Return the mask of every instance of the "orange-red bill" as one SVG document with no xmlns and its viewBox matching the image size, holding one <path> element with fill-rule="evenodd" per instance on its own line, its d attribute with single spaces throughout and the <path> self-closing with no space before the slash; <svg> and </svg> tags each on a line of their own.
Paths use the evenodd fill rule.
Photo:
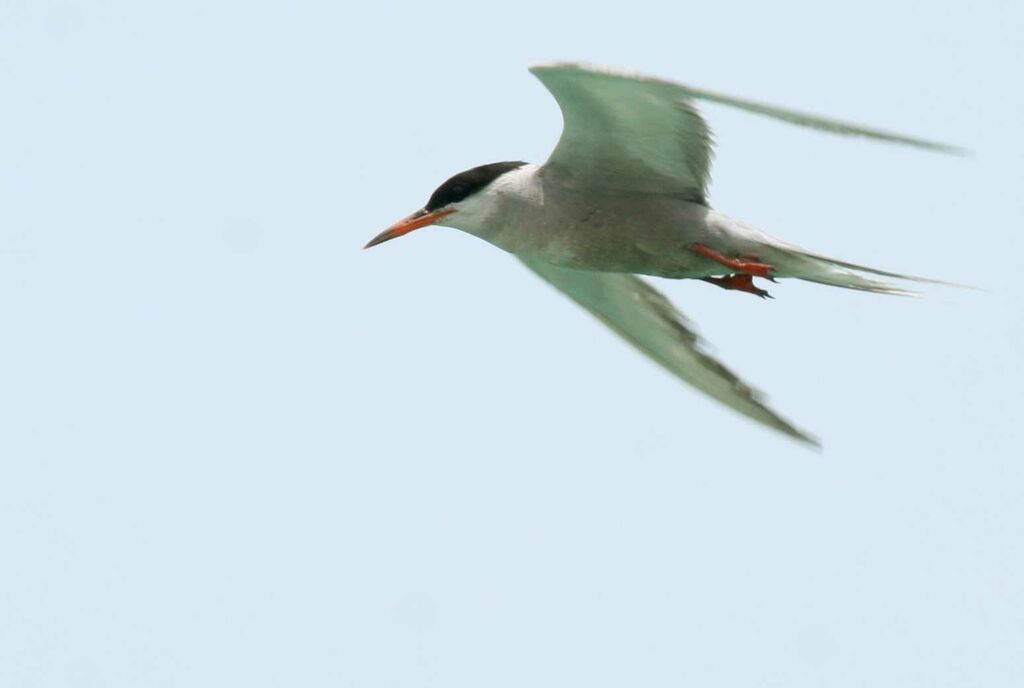
<svg viewBox="0 0 1024 688">
<path fill-rule="evenodd" d="M 401 236 L 419 228 L 434 224 L 456 211 L 451 208 L 431 211 L 420 210 L 399 221 L 369 241 L 363 248 L 369 248 Z"/>
</svg>

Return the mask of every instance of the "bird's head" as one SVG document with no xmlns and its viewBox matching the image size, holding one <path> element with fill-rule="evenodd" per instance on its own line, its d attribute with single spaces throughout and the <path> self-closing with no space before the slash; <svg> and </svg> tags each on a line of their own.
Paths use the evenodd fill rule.
<svg viewBox="0 0 1024 688">
<path fill-rule="evenodd" d="M 399 221 L 369 241 L 364 248 L 369 248 L 398 237 L 425 226 L 436 224 L 445 224 L 471 231 L 477 223 L 484 220 L 490 203 L 483 191 L 501 176 L 526 164 L 519 161 L 486 164 L 464 171 L 449 178 L 434 191 L 424 207 Z"/>
</svg>

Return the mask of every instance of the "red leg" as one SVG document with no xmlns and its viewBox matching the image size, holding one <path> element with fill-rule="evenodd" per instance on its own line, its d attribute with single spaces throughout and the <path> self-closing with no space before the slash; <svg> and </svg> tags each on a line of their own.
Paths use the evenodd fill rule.
<svg viewBox="0 0 1024 688">
<path fill-rule="evenodd" d="M 754 294 L 762 298 L 773 298 L 766 290 L 760 289 L 754 286 L 751 275 L 747 274 L 738 274 L 722 277 L 704 277 L 702 280 L 728 290 L 737 290 Z"/>
<path fill-rule="evenodd" d="M 694 243 L 690 247 L 695 253 L 726 266 L 738 272 L 761 277 L 770 278 L 774 268 L 773 266 L 752 260 L 737 259 L 729 258 L 701 243 Z"/>
</svg>

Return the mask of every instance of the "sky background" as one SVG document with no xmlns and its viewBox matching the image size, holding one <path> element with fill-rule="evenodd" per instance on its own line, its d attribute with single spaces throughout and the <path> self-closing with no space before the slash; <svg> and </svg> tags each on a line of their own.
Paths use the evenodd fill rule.
<svg viewBox="0 0 1024 688">
<path fill-rule="evenodd" d="M 0 0 L 0 686 L 786 686 L 1024 686 L 1024 302 L 1022 287 L 1024 6 L 1017 2 L 705 3 L 502 3 L 170 2 Z M 557 106 L 526 66 L 549 59 L 582 59 L 964 146 L 976 153 L 967 160 L 821 134 L 710 105 L 703 108 L 719 142 L 711 199 L 717 208 L 814 250 L 865 264 L 965 282 L 983 291 L 931 289 L 924 300 L 889 298 L 794 282 L 777 284 L 769 303 L 695 282 L 658 282 L 733 369 L 767 393 L 778 410 L 825 440 L 821 455 L 745 419 L 674 380 L 502 252 L 458 231 L 435 227 L 365 253 L 359 247 L 394 220 L 420 207 L 438 184 L 457 171 L 492 160 L 544 160 L 561 131 Z"/>
</svg>

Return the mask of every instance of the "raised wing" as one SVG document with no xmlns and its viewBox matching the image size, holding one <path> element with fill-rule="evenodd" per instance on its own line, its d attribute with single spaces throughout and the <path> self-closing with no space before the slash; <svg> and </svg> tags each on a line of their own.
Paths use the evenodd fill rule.
<svg viewBox="0 0 1024 688">
<path fill-rule="evenodd" d="M 573 64 L 536 65 L 529 70 L 541 80 L 558 102 L 564 121 L 563 132 L 556 148 L 545 165 L 545 172 L 570 187 L 626 192 L 673 194 L 694 202 L 704 203 L 712 155 L 711 133 L 704 120 L 676 85 L 668 82 Z"/>
<path fill-rule="evenodd" d="M 808 444 L 820 446 L 816 439 L 794 426 L 767 407 L 760 393 L 749 386 L 704 350 L 704 344 L 685 319 L 662 294 L 635 275 L 574 270 L 520 257 L 524 263 L 541 277 L 577 302 L 621 336 L 675 375 L 717 400 L 753 419 Z"/>
<path fill-rule="evenodd" d="M 574 63 L 552 63 L 533 66 L 530 70 L 549 89 L 561 108 L 564 121 L 563 133 L 545 168 L 567 186 L 625 192 L 676 194 L 695 202 L 704 202 L 712 155 L 711 132 L 691 102 L 700 99 L 728 105 L 784 121 L 844 135 L 860 136 L 950 153 L 965 153 L 956 147 L 754 102 L 637 74 Z"/>
</svg>

